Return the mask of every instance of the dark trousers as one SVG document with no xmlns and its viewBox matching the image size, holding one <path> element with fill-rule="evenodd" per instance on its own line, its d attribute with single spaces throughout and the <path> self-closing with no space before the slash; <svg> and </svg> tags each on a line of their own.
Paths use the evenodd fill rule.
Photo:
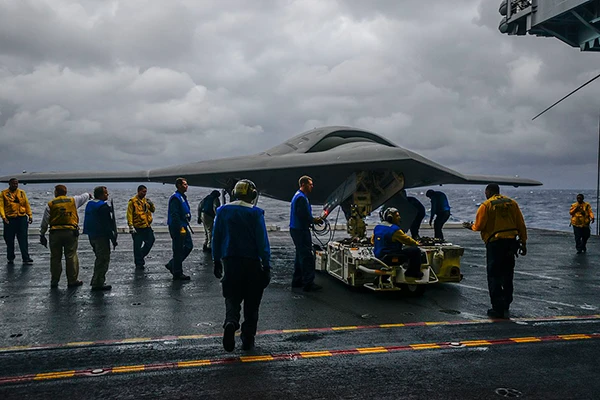
<svg viewBox="0 0 600 400">
<path fill-rule="evenodd" d="M 136 228 L 136 232 L 132 234 L 133 239 L 133 243 L 134 261 L 136 266 L 145 266 L 145 258 L 150 251 L 155 241 L 155 237 L 152 228 L 148 227 L 149 228 Z"/>
<path fill-rule="evenodd" d="M 3 228 L 3 235 L 7 248 L 7 259 L 12 262 L 15 258 L 15 246 L 14 242 L 16 236 L 20 249 L 22 260 L 26 261 L 30 259 L 28 251 L 28 216 L 24 216 L 20 217 L 8 217 L 9 224 L 4 223 Z"/>
<path fill-rule="evenodd" d="M 188 230 L 184 236 L 180 234 L 179 228 L 173 229 L 169 228 L 169 232 L 172 240 L 172 244 L 173 258 L 168 262 L 169 270 L 172 272 L 173 276 L 179 276 L 183 274 L 182 264 L 191 252 L 193 248 L 193 244 L 190 232 Z"/>
<path fill-rule="evenodd" d="M 95 259 L 93 276 L 91 282 L 91 287 L 102 287 L 105 283 L 105 278 L 109 267 L 111 250 L 110 245 L 110 238 L 100 237 L 99 238 L 89 239 L 92 248 L 95 255 Z"/>
<path fill-rule="evenodd" d="M 426 214 L 417 214 L 414 219 L 410 227 L 410 229 L 411 235 L 413 239 L 416 239 L 420 237 L 419 232 L 420 227 L 423 219 L 424 219 L 425 215 Z"/>
<path fill-rule="evenodd" d="M 240 314 L 242 301 L 244 309 L 244 321 L 241 327 L 241 333 L 242 337 L 250 339 L 256 335 L 257 325 L 259 314 L 259 308 L 264 289 L 264 271 L 263 273 L 261 261 L 242 257 L 228 257 L 223 259 L 224 275 L 221 281 L 223 296 L 225 297 L 226 313 L 224 327 L 228 322 L 232 322 L 235 326 L 237 331 L 240 327 Z"/>
<path fill-rule="evenodd" d="M 518 242 L 514 239 L 500 239 L 495 241 L 486 243 L 486 250 L 487 272 L 488 287 L 492 308 L 498 312 L 502 313 L 506 310 L 508 310 L 513 299 L 513 281 L 515 262 L 515 252 L 518 247 Z"/>
<path fill-rule="evenodd" d="M 405 255 L 408 259 L 408 267 L 407 271 L 413 274 L 420 272 L 421 260 L 421 252 L 419 248 L 413 246 L 411 247 L 405 247 L 401 250 L 400 254 Z"/>
<path fill-rule="evenodd" d="M 450 212 L 449 210 L 436 215 L 436 217 L 434 221 L 434 237 L 443 240 L 444 238 L 442 231 L 442 226 L 446 223 L 450 216 Z"/>
<path fill-rule="evenodd" d="M 574 236 L 575 236 L 576 250 L 585 252 L 587 250 L 586 245 L 591 233 L 590 226 L 584 227 L 577 227 L 573 226 Z"/>
<path fill-rule="evenodd" d="M 290 234 L 295 246 L 295 257 L 294 270 L 292 282 L 293 285 L 302 285 L 307 286 L 314 282 L 315 274 L 315 260 L 312 246 L 312 242 L 310 230 L 304 230 L 290 229 Z"/>
</svg>

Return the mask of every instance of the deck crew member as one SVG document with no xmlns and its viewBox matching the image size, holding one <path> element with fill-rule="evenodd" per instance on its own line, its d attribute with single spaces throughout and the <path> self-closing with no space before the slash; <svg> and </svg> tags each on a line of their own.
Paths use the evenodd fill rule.
<svg viewBox="0 0 600 400">
<path fill-rule="evenodd" d="M 420 240 L 419 230 L 422 222 L 426 214 L 425 206 L 416 198 L 411 196 L 407 198 L 408 203 L 412 205 L 416 210 L 417 212 L 410 227 L 411 237 L 416 240 Z"/>
<path fill-rule="evenodd" d="M 198 223 L 203 225 L 205 236 L 205 240 L 203 246 L 203 252 L 211 252 L 212 245 L 211 244 L 213 224 L 217 209 L 221 204 L 219 198 L 220 194 L 218 190 L 213 190 L 210 194 L 203 198 L 199 204 L 198 209 Z"/>
<path fill-rule="evenodd" d="M 294 271 L 292 281 L 292 287 L 295 288 L 303 287 L 303 290 L 308 292 L 321 290 L 323 288 L 314 282 L 315 274 L 315 260 L 313 252 L 310 228 L 313 224 L 321 225 L 323 221 L 321 217 L 313 217 L 311 205 L 307 196 L 313 191 L 313 180 L 308 176 L 302 176 L 299 180 L 299 189 L 293 197 L 291 202 L 290 229 L 290 234 L 294 243 L 296 252 L 295 256 Z"/>
<path fill-rule="evenodd" d="M 226 314 L 224 326 L 223 344 L 225 351 L 232 352 L 235 347 L 235 332 L 239 327 L 241 303 L 244 302 L 244 321 L 241 327 L 242 350 L 250 350 L 254 345 L 260 305 L 264 289 L 270 283 L 270 248 L 264 218 L 264 211 L 252 204 L 258 194 L 254 183 L 244 179 L 236 183 L 232 195 L 236 200 L 224 205 L 218 209 L 214 224 L 212 253 L 214 262 L 214 273 L 217 278 L 222 278 L 222 291 L 225 298 Z"/>
<path fill-rule="evenodd" d="M 153 219 L 153 214 L 155 211 L 155 207 L 152 201 L 146 197 L 147 193 L 147 187 L 141 184 L 137 189 L 137 194 L 129 200 L 126 216 L 130 234 L 132 235 L 133 243 L 134 262 L 137 269 L 144 269 L 145 263 L 145 258 L 151 250 L 155 240 L 154 232 L 151 226 Z"/>
<path fill-rule="evenodd" d="M 429 224 L 431 226 L 435 216 L 435 220 L 433 224 L 434 230 L 434 237 L 443 240 L 444 238 L 442 230 L 443 226 L 447 221 L 451 215 L 449 203 L 446 194 L 440 191 L 435 191 L 430 189 L 426 192 L 426 196 L 431 199 L 431 210 Z"/>
<path fill-rule="evenodd" d="M 594 215 L 590 204 L 584 201 L 584 194 L 578 194 L 576 198 L 577 201 L 571 205 L 570 209 L 571 221 L 570 223 L 573 227 L 575 239 L 577 254 L 585 253 L 587 250 L 586 245 L 591 233 L 590 227 L 590 223 L 594 223 Z"/>
<path fill-rule="evenodd" d="M 176 190 L 171 196 L 169 200 L 167 222 L 170 236 L 172 240 L 172 244 L 173 258 L 164 266 L 173 274 L 173 280 L 181 280 L 183 281 L 190 280 L 190 276 L 184 274 L 182 264 L 191 252 L 193 248 L 193 244 L 189 224 L 191 220 L 191 213 L 189 204 L 185 194 L 188 188 L 188 184 L 186 179 L 181 177 L 176 179 Z"/>
<path fill-rule="evenodd" d="M 28 248 L 28 224 L 32 224 L 32 211 L 27 197 L 24 191 L 18 188 L 18 179 L 12 177 L 9 181 L 9 187 L 1 192 L 0 207 L 0 215 L 3 221 L 3 235 L 7 248 L 7 256 L 8 264 L 13 264 L 15 257 L 15 247 L 14 243 L 16 235 L 20 250 L 23 264 L 32 264 L 33 262 L 29 255 Z"/>
<path fill-rule="evenodd" d="M 399 225 L 401 218 L 398 210 L 394 207 L 390 207 L 381 212 L 381 223 L 375 226 L 371 240 L 374 245 L 373 251 L 375 256 L 386 263 L 386 256 L 404 256 L 408 258 L 408 267 L 404 276 L 419 279 L 424 276 L 420 269 L 421 261 L 421 250 L 417 247 L 420 243 L 407 235 L 400 229 Z M 403 248 L 403 244 L 408 246 Z"/>
<path fill-rule="evenodd" d="M 49 238 L 50 256 L 51 288 L 57 288 L 62 272 L 62 257 L 64 251 L 67 287 L 75 287 L 80 286 L 84 283 L 78 279 L 79 269 L 79 262 L 77 253 L 79 232 L 79 218 L 77 209 L 86 203 L 93 196 L 87 192 L 73 197 L 67 196 L 67 187 L 63 185 L 56 185 L 54 191 L 55 198 L 48 203 L 45 209 L 40 228 L 40 243 L 45 246 L 49 245 L 45 235 L 46 231 L 50 230 Z"/>
<path fill-rule="evenodd" d="M 83 233 L 88 235 L 89 240 L 95 256 L 94 270 L 91 285 L 93 291 L 104 291 L 111 290 L 112 286 L 105 284 L 107 271 L 109 267 L 111 250 L 110 245 L 112 241 L 113 247 L 117 247 L 117 233 L 114 229 L 113 218 L 110 207 L 107 202 L 109 195 L 107 188 L 104 186 L 99 186 L 94 189 L 94 199 L 88 202 L 85 210 L 84 229 Z"/>
<path fill-rule="evenodd" d="M 508 313 L 513 297 L 513 280 L 516 254 L 526 255 L 527 232 L 522 213 L 518 205 L 514 200 L 500 194 L 499 185 L 490 183 L 485 190 L 486 201 L 481 204 L 477 212 L 475 223 L 465 222 L 463 226 L 474 231 L 480 231 L 482 240 L 486 243 L 486 257 L 488 286 L 492 307 L 486 314 L 493 318 L 508 318 Z"/>
</svg>

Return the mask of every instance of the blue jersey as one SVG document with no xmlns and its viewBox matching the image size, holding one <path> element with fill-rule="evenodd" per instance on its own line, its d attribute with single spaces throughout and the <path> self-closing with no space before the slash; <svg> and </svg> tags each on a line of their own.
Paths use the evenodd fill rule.
<svg viewBox="0 0 600 400">
<path fill-rule="evenodd" d="M 264 210 L 243 201 L 235 201 L 218 207 L 213 227 L 212 246 L 212 255 L 214 260 L 220 260 L 229 257 L 243 257 L 253 259 L 261 260 L 264 268 L 270 268 L 270 247 L 264 219 Z"/>
<path fill-rule="evenodd" d="M 175 191 L 171 196 L 169 200 L 168 206 L 167 225 L 172 228 L 177 229 L 184 228 L 188 226 L 191 219 L 191 213 L 189 204 L 186 196 L 178 191 Z"/>
<path fill-rule="evenodd" d="M 389 224 L 380 224 L 375 226 L 373 233 L 374 237 L 374 247 L 373 251 L 375 256 L 380 259 L 389 254 L 398 254 L 402 249 L 402 243 L 393 240 L 394 233 L 401 229 L 397 225 Z"/>
<path fill-rule="evenodd" d="M 113 236 L 112 227 L 112 221 L 110 213 L 110 208 L 105 201 L 96 199 L 87 203 L 85 211 L 84 226 L 83 233 L 88 235 L 89 239 L 94 239 L 102 237 L 110 238 Z"/>
<path fill-rule="evenodd" d="M 444 213 L 446 211 L 450 211 L 449 203 L 447 197 L 444 192 L 438 191 L 432 191 L 434 192 L 431 198 L 431 215 L 436 215 Z"/>
<path fill-rule="evenodd" d="M 313 222 L 312 209 L 309 201 L 305 193 L 300 190 L 298 190 L 295 194 L 291 202 L 290 225 L 289 224 L 290 229 L 305 230 L 309 230 Z"/>
</svg>

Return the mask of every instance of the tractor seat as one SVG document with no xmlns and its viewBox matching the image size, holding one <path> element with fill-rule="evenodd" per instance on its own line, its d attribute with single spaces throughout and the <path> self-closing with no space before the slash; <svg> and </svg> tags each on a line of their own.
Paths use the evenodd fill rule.
<svg viewBox="0 0 600 400">
<path fill-rule="evenodd" d="M 380 260 L 389 266 L 391 266 L 402 265 L 408 261 L 408 257 L 406 255 L 400 254 L 387 254 Z"/>
</svg>

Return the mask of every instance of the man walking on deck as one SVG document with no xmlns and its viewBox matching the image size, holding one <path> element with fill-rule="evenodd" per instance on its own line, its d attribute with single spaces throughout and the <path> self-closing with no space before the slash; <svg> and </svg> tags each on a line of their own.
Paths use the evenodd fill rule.
<svg viewBox="0 0 600 400">
<path fill-rule="evenodd" d="M 169 200 L 167 222 L 172 243 L 173 257 L 165 266 L 172 274 L 174 281 L 178 280 L 185 281 L 190 280 L 190 276 L 183 273 L 182 263 L 186 259 L 193 249 L 193 243 L 190 230 L 189 223 L 191 219 L 191 213 L 189 204 L 185 194 L 188 188 L 188 184 L 186 179 L 181 177 L 176 179 L 176 190 L 171 196 Z"/>
<path fill-rule="evenodd" d="M 85 212 L 84 227 L 83 233 L 87 234 L 92 248 L 95 255 L 95 259 L 93 276 L 91 281 L 92 291 L 107 291 L 112 289 L 112 285 L 105 285 L 106 275 L 109 267 L 111 250 L 110 243 L 112 242 L 113 248 L 117 246 L 117 233 L 114 228 L 113 217 L 111 209 L 107 202 L 109 195 L 107 188 L 104 186 L 99 186 L 94 189 L 94 200 L 88 202 Z"/>
<path fill-rule="evenodd" d="M 205 236 L 205 240 L 203 246 L 203 251 L 210 253 L 212 248 L 212 233 L 214 220 L 217 208 L 221 205 L 219 198 L 220 194 L 218 190 L 213 190 L 210 194 L 203 198 L 198 207 L 198 223 L 203 225 Z"/>
<path fill-rule="evenodd" d="M 476 215 L 475 223 L 467 222 L 463 223 L 463 227 L 476 231 L 480 231 L 482 239 L 486 245 L 487 281 L 492 308 L 487 311 L 487 315 L 493 318 L 508 318 L 508 313 L 513 297 L 513 281 L 515 262 L 515 255 L 520 254 L 525 256 L 527 252 L 526 244 L 527 238 L 527 232 L 522 213 L 517 203 L 513 200 L 500 194 L 498 184 L 489 184 L 485 190 L 486 201 L 481 204 Z"/>
<path fill-rule="evenodd" d="M 310 228 L 313 224 L 321 225 L 323 222 L 322 218 L 312 216 L 312 209 L 309 200 L 307 196 L 313 191 L 313 180 L 308 176 L 302 176 L 299 180 L 299 189 L 295 194 L 291 202 L 290 229 L 290 234 L 294 243 L 296 252 L 292 285 L 293 288 L 303 287 L 303 290 L 308 292 L 322 290 L 321 286 L 314 283 L 315 273 L 315 261 L 313 252 Z"/>
<path fill-rule="evenodd" d="M 32 211 L 27 197 L 24 191 L 18 188 L 18 179 L 12 177 L 9 181 L 9 188 L 0 192 L 0 216 L 3 221 L 3 235 L 7 248 L 7 256 L 8 264 L 14 264 L 15 254 L 15 246 L 14 242 L 16 236 L 19 246 L 23 264 L 32 264 L 33 260 L 30 257 L 28 250 L 28 225 L 32 223 Z"/>
<path fill-rule="evenodd" d="M 147 187 L 141 184 L 137 189 L 137 194 L 129 200 L 127 211 L 127 222 L 129 227 L 129 231 L 133 239 L 133 245 L 134 261 L 136 269 L 145 269 L 145 258 L 150 251 L 155 241 L 154 231 L 151 227 L 153 219 L 152 215 L 155 211 L 155 207 L 152 201 L 146 197 L 147 193 Z"/>
<path fill-rule="evenodd" d="M 45 247 L 49 244 L 45 236 L 46 230 L 50 230 L 49 238 L 50 256 L 51 288 L 57 288 L 62 272 L 62 257 L 64 251 L 65 263 L 65 269 L 68 287 L 75 287 L 80 286 L 84 283 L 78 279 L 79 269 L 79 262 L 77 253 L 79 232 L 79 218 L 77 209 L 86 203 L 92 196 L 88 193 L 84 193 L 80 195 L 71 197 L 67 197 L 67 187 L 63 185 L 56 185 L 54 191 L 55 198 L 48 203 L 45 209 L 40 228 L 40 243 Z"/>
<path fill-rule="evenodd" d="M 251 350 L 254 346 L 260 304 L 264 290 L 270 281 L 270 248 L 264 218 L 264 211 L 252 204 L 259 194 L 253 182 L 243 179 L 236 184 L 232 194 L 236 200 L 219 208 L 214 222 L 213 255 L 215 277 L 221 278 L 223 296 L 225 297 L 226 313 L 224 326 L 223 343 L 224 349 L 230 353 L 235 347 L 235 331 L 240 328 L 240 317 L 241 303 L 244 302 L 244 321 L 241 327 L 242 350 Z"/>
<path fill-rule="evenodd" d="M 590 204 L 584 201 L 584 195 L 580 193 L 576 198 L 577 201 L 571 205 L 570 211 L 571 219 L 571 224 L 573 228 L 575 239 L 577 254 L 585 253 L 587 249 L 586 245 L 591 233 L 590 224 L 595 222 L 594 215 Z"/>
</svg>

